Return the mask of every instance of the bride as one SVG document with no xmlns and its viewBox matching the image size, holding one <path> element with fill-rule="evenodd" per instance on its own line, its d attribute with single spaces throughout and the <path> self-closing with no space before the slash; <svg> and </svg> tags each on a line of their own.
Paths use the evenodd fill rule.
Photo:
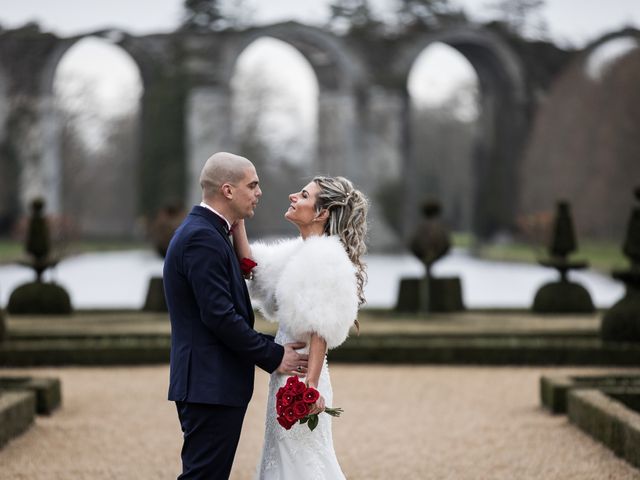
<svg viewBox="0 0 640 480">
<path fill-rule="evenodd" d="M 320 177 L 315 178 L 300 191 L 289 196 L 291 203 L 284 217 L 298 227 L 301 237 L 271 244 L 257 243 L 249 245 L 242 220 L 234 230 L 234 245 L 239 259 L 251 259 L 258 263 L 251 273 L 252 279 L 249 283 L 252 299 L 259 302 L 260 310 L 269 321 L 280 322 L 275 342 L 283 344 L 296 340 L 306 342 L 309 356 L 307 369 L 298 368 L 307 386 L 316 388 L 322 394 L 309 413 L 321 413 L 326 406 L 333 406 L 333 395 L 325 353 L 345 342 L 351 326 L 357 327 L 357 310 L 364 302 L 363 289 L 367 274 L 361 258 L 365 251 L 366 219 L 368 204 L 363 194 L 354 188 L 350 181 L 342 177 Z M 318 426 L 311 432 L 306 424 L 297 423 L 287 431 L 276 420 L 276 391 L 286 383 L 287 376 L 273 372 L 270 381 L 264 446 L 258 472 L 258 480 L 321 479 L 333 480 L 345 478 L 338 463 L 333 445 L 330 415 L 320 414 Z"/>
</svg>

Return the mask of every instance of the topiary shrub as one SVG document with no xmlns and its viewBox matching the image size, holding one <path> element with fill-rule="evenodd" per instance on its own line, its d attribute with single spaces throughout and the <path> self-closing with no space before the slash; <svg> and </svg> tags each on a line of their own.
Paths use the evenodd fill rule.
<svg viewBox="0 0 640 480">
<path fill-rule="evenodd" d="M 625 296 L 610 309 L 605 314 L 602 319 L 600 335 L 604 341 L 627 342 L 640 342 L 640 290 L 627 286 L 627 292 Z"/>
<path fill-rule="evenodd" d="M 640 203 L 632 211 L 622 252 L 630 259 L 631 265 L 627 270 L 614 271 L 612 276 L 625 283 L 626 289 L 625 296 L 608 310 L 601 321 L 601 338 L 605 341 L 630 342 L 640 342 Z M 640 186 L 633 191 L 637 201 L 640 202 Z"/>
<path fill-rule="evenodd" d="M 144 311 L 153 312 L 167 312 L 168 308 L 166 304 L 163 285 L 163 277 L 152 277 L 150 280 L 146 298 L 143 308 Z"/>
<path fill-rule="evenodd" d="M 43 281 L 43 272 L 48 268 L 54 267 L 58 263 L 58 259 L 51 257 L 51 245 L 47 220 L 44 215 L 44 209 L 45 203 L 43 199 L 37 198 L 31 204 L 32 212 L 29 223 L 25 245 L 25 249 L 30 256 L 29 260 L 21 263 L 34 269 L 36 276 L 36 281 L 22 285 L 12 292 L 7 307 L 8 312 L 12 314 L 68 314 L 72 312 L 70 297 L 63 287 Z"/>
<path fill-rule="evenodd" d="M 546 283 L 538 291 L 535 296 L 533 306 L 533 311 L 540 313 L 592 313 L 595 309 L 589 292 L 581 285 L 576 283 L 565 281 Z"/>
<path fill-rule="evenodd" d="M 12 314 L 58 314 L 63 315 L 72 313 L 70 298 L 65 289 L 58 285 L 52 283 L 32 282 L 20 286 L 13 291 L 9 299 L 7 307 L 7 311 Z"/>
<path fill-rule="evenodd" d="M 171 240 L 175 231 L 180 225 L 186 216 L 187 213 L 181 205 L 177 203 L 170 203 L 159 209 L 154 218 L 150 223 L 148 228 L 148 232 L 157 253 L 164 258 Z M 163 281 L 162 277 L 152 277 L 149 282 L 149 286 L 143 309 L 143 311 L 158 312 L 168 312 L 164 294 Z"/>
<path fill-rule="evenodd" d="M 532 307 L 532 311 L 543 314 L 554 313 L 559 314 L 582 313 L 592 313 L 595 309 L 590 294 L 582 285 L 568 280 L 568 271 L 587 268 L 588 263 L 584 261 L 573 261 L 569 259 L 570 254 L 578 248 L 569 203 L 563 200 L 557 203 L 553 232 L 548 250 L 550 258 L 539 260 L 539 263 L 544 266 L 556 269 L 560 275 L 560 281 L 547 283 L 540 288 L 536 293 Z"/>
</svg>

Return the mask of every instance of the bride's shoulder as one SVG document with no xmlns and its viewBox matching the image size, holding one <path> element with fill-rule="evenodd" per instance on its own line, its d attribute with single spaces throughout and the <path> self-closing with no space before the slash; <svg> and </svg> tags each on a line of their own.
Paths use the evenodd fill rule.
<svg viewBox="0 0 640 480">
<path fill-rule="evenodd" d="M 311 237 L 304 241 L 299 250 L 299 255 L 304 262 L 314 264 L 320 267 L 324 270 L 345 267 L 351 271 L 352 265 L 347 253 L 340 240 L 337 236 L 326 236 L 321 236 Z"/>
<path fill-rule="evenodd" d="M 265 262 L 270 263 L 275 262 L 280 263 L 290 256 L 301 246 L 302 242 L 301 238 L 286 238 L 288 239 L 265 240 L 261 240 L 251 243 L 251 251 L 254 258 L 258 263 Z"/>
<path fill-rule="evenodd" d="M 334 236 L 319 236 L 307 238 L 292 256 L 283 275 L 297 279 L 304 278 L 314 289 L 322 285 L 334 287 L 338 283 L 355 281 L 354 267 L 338 237 Z M 300 287 L 302 287 L 305 281 L 301 281 Z"/>
<path fill-rule="evenodd" d="M 358 302 L 355 268 L 349 259 L 347 254 L 338 238 L 325 236 L 308 238 L 283 269 L 276 287 L 280 320 L 294 336 L 300 337 L 311 332 L 316 332 L 326 340 L 329 348 L 334 348 L 339 345 L 346 339 L 350 327 L 357 316 Z"/>
</svg>

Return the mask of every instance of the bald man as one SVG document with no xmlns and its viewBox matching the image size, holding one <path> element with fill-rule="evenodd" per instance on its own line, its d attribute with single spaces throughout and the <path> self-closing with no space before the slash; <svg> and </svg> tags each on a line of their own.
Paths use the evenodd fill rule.
<svg viewBox="0 0 640 480">
<path fill-rule="evenodd" d="M 232 225 L 239 220 L 252 217 L 261 195 L 258 176 L 252 163 L 244 157 L 222 152 L 209 157 L 202 170 L 200 179 L 203 195 L 201 204 L 194 207 L 172 238 L 165 258 L 163 274 L 165 293 L 171 321 L 171 340 L 169 400 L 175 401 L 183 434 L 182 460 L 183 472 L 178 479 L 228 479 L 236 450 L 247 405 L 252 395 L 255 365 L 270 373 L 275 370 L 288 375 L 300 375 L 298 367 L 306 371 L 307 357 L 295 352 L 305 344 L 278 345 L 269 337 L 253 330 L 254 317 L 246 285 L 228 235 Z"/>
</svg>

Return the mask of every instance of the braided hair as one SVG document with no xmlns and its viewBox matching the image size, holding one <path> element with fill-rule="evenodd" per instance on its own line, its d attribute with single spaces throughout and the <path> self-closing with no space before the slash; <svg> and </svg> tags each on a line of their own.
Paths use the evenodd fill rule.
<svg viewBox="0 0 640 480">
<path fill-rule="evenodd" d="M 351 261 L 356 268 L 356 276 L 359 302 L 360 306 L 365 303 L 364 288 L 367 279 L 366 266 L 361 260 L 366 251 L 366 245 L 368 200 L 359 190 L 355 189 L 352 183 L 344 177 L 333 177 L 317 176 L 312 179 L 320 189 L 316 199 L 316 209 L 318 213 L 323 209 L 328 209 L 329 215 L 323 232 L 327 235 L 338 235 Z"/>
</svg>

